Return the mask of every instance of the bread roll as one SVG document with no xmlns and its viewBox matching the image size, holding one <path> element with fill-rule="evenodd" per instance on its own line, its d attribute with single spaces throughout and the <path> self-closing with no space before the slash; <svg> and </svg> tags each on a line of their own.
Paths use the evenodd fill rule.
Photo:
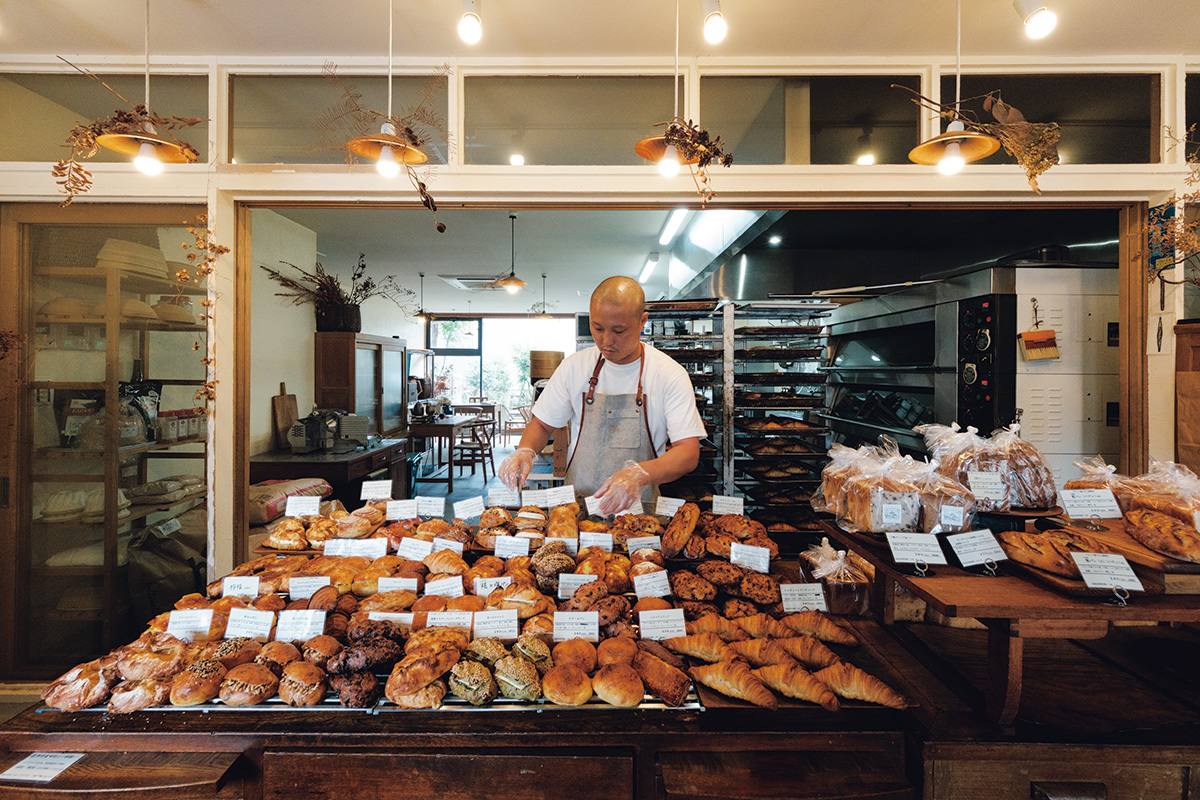
<svg viewBox="0 0 1200 800">
<path fill-rule="evenodd" d="M 170 693 L 171 705 L 186 706 L 202 704 L 210 701 L 218 695 L 221 685 L 227 674 L 227 670 L 219 661 L 212 659 L 203 659 L 193 663 L 175 677 Z"/>
<path fill-rule="evenodd" d="M 596 647 L 596 656 L 597 664 L 602 668 L 611 664 L 622 664 L 631 665 L 638 651 L 637 644 L 633 639 L 625 637 L 617 637 L 604 640 Z"/>
<path fill-rule="evenodd" d="M 610 663 L 600 668 L 592 682 L 593 691 L 602 700 L 611 705 L 621 707 L 634 707 L 640 703 L 645 692 L 643 683 L 636 670 L 629 663 Z"/>
<path fill-rule="evenodd" d="M 262 649 L 262 645 L 253 639 L 242 637 L 231 638 L 223 641 L 212 655 L 228 670 L 240 665 L 254 661 L 256 657 Z"/>
<path fill-rule="evenodd" d="M 595 671 L 597 663 L 597 650 L 593 644 L 583 639 L 576 638 L 560 642 L 553 647 L 552 657 L 556 665 L 568 664 L 576 666 L 585 673 L 590 674 Z"/>
<path fill-rule="evenodd" d="M 631 579 L 641 575 L 650 574 L 656 572 L 664 571 L 664 567 L 652 561 L 642 561 L 632 565 L 628 572 Z"/>
<path fill-rule="evenodd" d="M 316 705 L 324 699 L 327 687 L 325 672 L 313 664 L 306 661 L 295 661 L 285 666 L 278 688 L 280 698 L 290 706 L 296 707 Z"/>
<path fill-rule="evenodd" d="M 472 612 L 483 611 L 486 606 L 485 599 L 471 594 L 460 596 L 459 597 L 447 598 L 445 611 L 459 611 Z"/>
<path fill-rule="evenodd" d="M 554 666 L 546 672 L 542 682 L 542 692 L 546 699 L 558 705 L 577 706 L 585 704 L 592 697 L 593 689 L 589 677 L 577 666 L 568 664 Z"/>
<path fill-rule="evenodd" d="M 672 603 L 664 598 L 656 597 L 647 597 L 639 599 L 633 607 L 632 611 L 636 615 L 643 611 L 667 610 L 673 608 Z"/>
<path fill-rule="evenodd" d="M 632 565 L 636 565 L 643 562 L 651 562 L 660 566 L 665 566 L 665 561 L 661 552 L 650 548 L 641 548 L 630 554 L 629 558 Z"/>
<path fill-rule="evenodd" d="M 425 595 L 415 602 L 411 607 L 411 611 L 415 613 L 419 612 L 442 611 L 447 609 L 448 598 L 440 595 Z"/>
</svg>

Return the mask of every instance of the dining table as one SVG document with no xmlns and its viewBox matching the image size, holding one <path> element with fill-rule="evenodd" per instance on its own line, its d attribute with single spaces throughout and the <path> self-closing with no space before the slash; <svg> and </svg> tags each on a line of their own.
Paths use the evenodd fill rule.
<svg viewBox="0 0 1200 800">
<path fill-rule="evenodd" d="M 455 455 L 454 441 L 467 426 L 478 422 L 478 416 L 473 414 L 455 414 L 451 416 L 434 418 L 426 421 L 410 420 L 409 436 L 436 440 L 437 444 L 435 469 L 429 476 L 417 476 L 414 480 L 418 483 L 447 483 L 447 494 L 453 493 L 453 485 L 455 466 Z M 446 462 L 443 466 L 443 441 L 446 445 Z M 439 474 L 443 468 L 447 469 L 444 477 Z"/>
</svg>

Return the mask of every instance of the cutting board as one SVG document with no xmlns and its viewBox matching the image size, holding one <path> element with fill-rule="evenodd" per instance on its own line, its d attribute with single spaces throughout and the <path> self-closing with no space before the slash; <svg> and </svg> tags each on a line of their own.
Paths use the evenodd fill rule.
<svg viewBox="0 0 1200 800">
<path fill-rule="evenodd" d="M 1126 532 L 1124 519 L 1106 519 L 1099 522 L 1103 530 L 1092 531 L 1066 520 L 1047 520 L 1054 527 L 1061 527 L 1093 538 L 1113 548 L 1113 551 L 1122 555 L 1129 561 L 1167 574 L 1179 573 L 1192 574 L 1200 573 L 1200 564 L 1178 560 L 1156 552 L 1139 543 Z"/>
<path fill-rule="evenodd" d="M 272 397 L 273 426 L 275 434 L 276 449 L 289 450 L 288 432 L 298 418 L 297 400 L 295 395 L 287 393 L 285 382 L 280 382 L 280 395 Z"/>
</svg>

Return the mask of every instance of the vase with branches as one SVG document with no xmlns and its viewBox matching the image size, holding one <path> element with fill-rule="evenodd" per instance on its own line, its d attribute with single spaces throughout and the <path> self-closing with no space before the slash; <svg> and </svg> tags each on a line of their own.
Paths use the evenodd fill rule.
<svg viewBox="0 0 1200 800">
<path fill-rule="evenodd" d="M 264 265 L 260 266 L 282 289 L 275 296 L 289 298 L 294 305 L 312 304 L 315 309 L 318 331 L 333 330 L 361 330 L 360 304 L 373 297 L 384 297 L 392 301 L 408 316 L 416 312 L 412 303 L 416 293 L 397 282 L 394 276 L 386 276 L 378 280 L 366 275 L 367 267 L 364 254 L 360 254 L 352 273 L 349 287 L 344 286 L 339 276 L 326 270 L 318 261 L 311 272 L 288 262 L 279 262 L 291 269 L 291 274 Z"/>
</svg>

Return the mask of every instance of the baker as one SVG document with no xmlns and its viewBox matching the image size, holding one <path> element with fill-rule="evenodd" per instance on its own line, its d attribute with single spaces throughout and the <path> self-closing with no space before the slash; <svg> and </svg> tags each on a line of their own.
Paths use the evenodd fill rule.
<svg viewBox="0 0 1200 800">
<path fill-rule="evenodd" d="M 531 470 L 536 453 L 545 447 L 553 430 L 571 424 L 572 436 L 565 480 L 580 495 L 597 497 L 601 515 L 623 512 L 637 500 L 656 498 L 657 486 L 680 478 L 696 469 L 704 427 L 696 406 L 692 384 L 683 366 L 639 339 L 647 318 L 643 291 L 639 283 L 625 276 L 607 278 L 594 291 L 589 302 L 590 328 L 595 346 L 571 355 L 559 365 L 532 410 L 532 416 L 515 452 L 503 461 L 497 474 L 508 488 L 520 488 Z M 648 486 L 651 490 L 650 498 L 643 498 Z"/>
</svg>

